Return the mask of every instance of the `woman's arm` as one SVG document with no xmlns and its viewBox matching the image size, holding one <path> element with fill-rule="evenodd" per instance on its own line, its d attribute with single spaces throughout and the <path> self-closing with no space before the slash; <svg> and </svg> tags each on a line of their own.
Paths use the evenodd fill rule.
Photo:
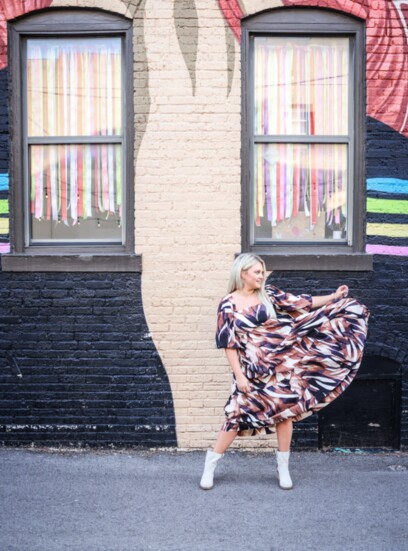
<svg viewBox="0 0 408 551">
<path fill-rule="evenodd" d="M 317 308 L 326 304 L 333 300 L 340 298 L 346 297 L 348 294 L 348 290 L 349 290 L 347 285 L 341 285 L 336 291 L 329 295 L 321 296 L 312 296 L 312 309 Z"/>
<path fill-rule="evenodd" d="M 234 373 L 238 388 L 242 392 L 250 392 L 250 387 L 248 379 L 246 378 L 241 369 L 237 350 L 230 348 L 225 348 L 226 355 L 230 365 Z"/>
</svg>

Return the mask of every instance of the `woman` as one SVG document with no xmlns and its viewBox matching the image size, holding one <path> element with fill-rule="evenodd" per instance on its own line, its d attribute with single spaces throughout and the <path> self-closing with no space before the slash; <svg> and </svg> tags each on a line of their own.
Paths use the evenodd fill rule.
<svg viewBox="0 0 408 551">
<path fill-rule="evenodd" d="M 262 432 L 270 434 L 276 431 L 278 440 L 277 465 L 279 484 L 282 489 L 291 489 L 293 486 L 288 467 L 293 422 L 301 420 L 326 406 L 346 389 L 354 378 L 361 362 L 367 331 L 367 324 L 370 313 L 366 306 L 348 297 L 348 285 L 342 285 L 333 293 L 325 296 L 295 295 L 282 291 L 273 285 L 265 285 L 265 263 L 255 254 L 241 254 L 234 262 L 227 294 L 219 303 L 216 342 L 218 348 L 224 348 L 233 373 L 232 392 L 225 407 L 226 418 L 213 449 L 207 451 L 204 470 L 200 484 L 203 489 L 212 489 L 215 466 L 236 436 L 255 435 Z"/>
</svg>

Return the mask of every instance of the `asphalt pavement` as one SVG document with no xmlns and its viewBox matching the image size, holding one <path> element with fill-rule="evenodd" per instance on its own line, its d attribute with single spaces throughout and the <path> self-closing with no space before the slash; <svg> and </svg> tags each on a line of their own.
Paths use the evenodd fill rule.
<svg viewBox="0 0 408 551">
<path fill-rule="evenodd" d="M 0 452 L 0 551 L 310 551 L 408 551 L 408 453 L 396 452 L 292 452 L 290 464 L 294 487 L 290 492 L 279 489 L 276 477 L 276 456 L 272 453 L 228 451 L 218 465 L 214 489 L 205 492 L 199 488 L 205 453 L 200 451 L 188 452 L 173 450 L 121 450 L 112 451 L 14 449 L 2 448 Z"/>
</svg>

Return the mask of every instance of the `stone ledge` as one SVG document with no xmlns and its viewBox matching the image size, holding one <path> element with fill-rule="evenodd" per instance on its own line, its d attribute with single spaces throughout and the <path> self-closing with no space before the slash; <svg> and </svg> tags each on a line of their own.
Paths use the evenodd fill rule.
<svg viewBox="0 0 408 551">
<path fill-rule="evenodd" d="M 290 253 L 267 253 L 255 252 L 264 260 L 267 270 L 285 270 L 308 271 L 373 271 L 373 255 L 364 253 L 324 253 L 320 254 Z"/>
<path fill-rule="evenodd" d="M 1 271 L 8 272 L 133 272 L 140 273 L 142 270 L 142 255 L 118 253 L 116 254 L 66 254 L 62 255 L 50 254 L 7 254 L 0 256 Z"/>
</svg>

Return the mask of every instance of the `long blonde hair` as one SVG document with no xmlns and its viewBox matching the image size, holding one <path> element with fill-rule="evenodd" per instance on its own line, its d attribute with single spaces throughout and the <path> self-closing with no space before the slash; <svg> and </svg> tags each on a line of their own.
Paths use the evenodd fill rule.
<svg viewBox="0 0 408 551">
<path fill-rule="evenodd" d="M 236 258 L 232 267 L 230 278 L 227 291 L 229 294 L 244 288 L 244 283 L 241 276 L 242 271 L 246 271 L 259 262 L 262 266 L 264 271 L 266 274 L 266 268 L 263 259 L 257 255 L 250 253 L 242 253 Z M 263 279 L 261 288 L 256 291 L 259 301 L 265 305 L 270 316 L 276 318 L 276 312 L 265 290 L 265 279 Z"/>
</svg>

